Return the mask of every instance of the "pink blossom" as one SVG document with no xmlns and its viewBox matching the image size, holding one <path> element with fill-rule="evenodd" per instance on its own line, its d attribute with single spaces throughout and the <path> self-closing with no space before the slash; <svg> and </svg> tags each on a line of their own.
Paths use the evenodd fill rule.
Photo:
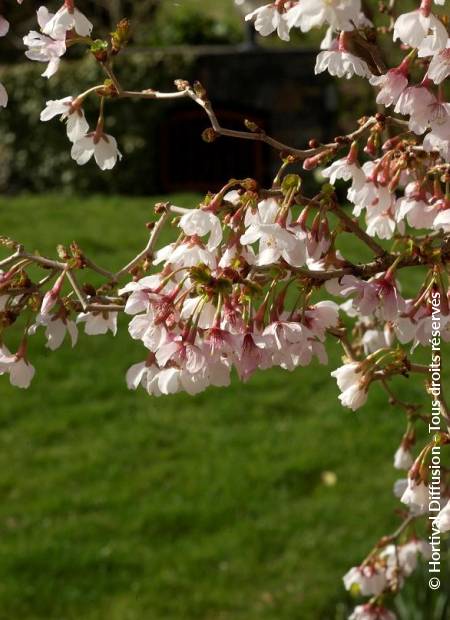
<svg viewBox="0 0 450 620">
<path fill-rule="evenodd" d="M 256 259 L 256 264 L 260 266 L 274 264 L 282 257 L 288 263 L 293 266 L 299 267 L 305 264 L 306 260 L 306 247 L 303 241 L 305 234 L 301 231 L 295 231 L 295 234 L 286 228 L 277 223 L 271 224 L 252 224 L 240 239 L 241 244 L 245 245 L 254 243 L 259 240 L 259 252 Z"/>
<path fill-rule="evenodd" d="M 128 328 L 131 337 L 135 340 L 141 340 L 146 348 L 154 352 L 167 340 L 167 331 L 163 324 L 155 322 L 155 314 L 151 311 L 146 313 L 135 316 L 130 322 Z"/>
<path fill-rule="evenodd" d="M 349 620 L 396 620 L 396 615 L 384 607 L 375 604 L 367 603 L 369 604 L 359 605 L 354 609 L 353 613 L 349 616 Z"/>
<path fill-rule="evenodd" d="M 217 255 L 215 251 L 209 251 L 196 235 L 191 237 L 187 237 L 180 243 L 172 243 L 162 248 L 156 252 L 153 263 L 157 265 L 163 262 L 167 265 L 171 265 L 179 267 L 194 267 L 203 264 L 215 270 L 217 264 Z"/>
<path fill-rule="evenodd" d="M 240 378 L 243 381 L 247 381 L 256 370 L 264 365 L 268 361 L 269 357 L 266 350 L 267 344 L 267 338 L 262 337 L 248 331 L 241 339 L 241 343 L 239 348 L 236 352 L 235 364 Z"/>
<path fill-rule="evenodd" d="M 191 374 L 195 374 L 202 370 L 206 365 L 206 359 L 204 354 L 199 347 L 185 340 L 180 336 L 168 338 L 158 349 L 155 354 L 159 366 L 164 367 L 169 361 L 184 369 Z"/>
<path fill-rule="evenodd" d="M 383 330 L 373 329 L 367 329 L 364 334 L 361 340 L 364 350 L 365 355 L 368 355 L 382 348 L 392 347 L 394 339 L 394 334 L 388 323 Z"/>
<path fill-rule="evenodd" d="M 132 315 L 146 311 L 149 307 L 152 292 L 155 293 L 158 291 L 162 292 L 160 288 L 162 281 L 161 274 L 146 276 L 137 281 L 132 281 L 117 291 L 120 296 L 130 293 L 125 304 L 125 313 Z M 164 292 L 167 293 L 173 291 L 174 286 L 171 282 L 166 282 L 163 288 Z"/>
<path fill-rule="evenodd" d="M 439 210 L 437 204 L 429 201 L 429 197 L 418 187 L 413 183 L 405 188 L 405 195 L 397 200 L 395 208 L 395 218 L 397 222 L 403 221 L 405 218 L 410 226 L 417 229 L 427 228 L 431 228 L 435 218 Z"/>
<path fill-rule="evenodd" d="M 181 312 L 181 319 L 187 319 L 192 318 L 195 323 L 197 324 L 200 329 L 206 329 L 210 328 L 214 325 L 215 317 L 217 309 L 215 305 L 201 296 L 198 296 L 190 298 L 185 298 Z"/>
<path fill-rule="evenodd" d="M 413 48 L 420 48 L 424 46 L 437 52 L 446 47 L 448 37 L 447 30 L 441 21 L 431 13 L 426 16 L 421 9 L 410 12 L 401 14 L 397 19 L 394 25 L 394 42 L 398 39 Z M 432 33 L 429 35 L 430 29 Z"/>
<path fill-rule="evenodd" d="M 341 280 L 342 287 L 341 296 L 355 295 L 354 304 L 364 317 L 373 313 L 379 306 L 384 320 L 394 320 L 405 308 L 405 302 L 399 293 L 395 282 L 392 278 L 383 276 L 378 276 L 367 282 L 360 280 L 354 276 L 350 275 L 345 275 Z"/>
<path fill-rule="evenodd" d="M 30 31 L 23 39 L 24 44 L 29 48 L 24 54 L 31 60 L 39 62 L 48 63 L 47 68 L 41 76 L 50 78 L 57 72 L 60 62 L 60 58 L 66 53 L 65 33 L 60 36 L 56 36 L 52 38 L 35 31 Z M 38 22 L 41 28 L 44 29 L 46 25 L 50 20 L 52 16 L 45 7 L 40 7 L 37 12 Z"/>
<path fill-rule="evenodd" d="M 386 74 L 379 76 L 372 76 L 369 82 L 373 85 L 381 87 L 376 99 L 376 102 L 387 107 L 393 105 L 397 102 L 399 97 L 408 85 L 408 78 L 405 70 L 401 66 L 390 70 Z"/>
<path fill-rule="evenodd" d="M 436 84 L 441 84 L 450 74 L 450 48 L 447 42 L 447 47 L 439 52 L 432 57 L 429 65 L 427 73 L 427 77 L 432 80 Z"/>
<path fill-rule="evenodd" d="M 44 295 L 43 300 L 41 305 L 40 314 L 44 316 L 49 314 L 51 310 L 55 305 L 59 299 L 64 280 L 66 276 L 66 271 L 64 270 L 58 278 L 52 288 Z"/>
</svg>

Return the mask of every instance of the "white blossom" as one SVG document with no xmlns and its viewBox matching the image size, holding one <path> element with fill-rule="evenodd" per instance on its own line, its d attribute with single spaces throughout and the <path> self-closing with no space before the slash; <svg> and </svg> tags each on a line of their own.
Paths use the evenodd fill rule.
<svg viewBox="0 0 450 620">
<path fill-rule="evenodd" d="M 420 9 L 410 12 L 401 14 L 397 19 L 394 25 L 394 41 L 399 39 L 405 44 L 419 49 L 424 46 L 436 53 L 446 47 L 448 36 L 446 28 L 440 20 L 431 13 L 427 17 Z"/>
<path fill-rule="evenodd" d="M 89 126 L 87 122 L 82 108 L 78 104 L 74 105 L 74 98 L 70 96 L 59 100 L 51 100 L 46 102 L 46 107 L 41 113 L 40 120 L 44 122 L 48 121 L 56 116 L 60 116 L 62 120 L 66 121 L 67 134 L 70 141 L 75 142 L 84 137 L 89 130 Z"/>
<path fill-rule="evenodd" d="M 107 334 L 109 330 L 115 336 L 117 332 L 117 320 L 118 312 L 89 312 L 85 313 L 80 313 L 77 318 L 77 323 L 85 323 L 85 333 L 88 335 L 102 335 Z"/>
<path fill-rule="evenodd" d="M 401 470 L 409 470 L 413 464 L 413 458 L 409 449 L 407 449 L 401 444 L 397 450 L 394 456 L 394 468 Z"/>
<path fill-rule="evenodd" d="M 346 51 L 335 50 L 337 51 L 323 51 L 318 54 L 315 67 L 315 73 L 319 74 L 325 71 L 329 71 L 330 75 L 348 79 L 356 75 L 357 76 L 368 78 L 372 75 L 366 62 L 358 57 Z"/>
<path fill-rule="evenodd" d="M 97 164 L 101 170 L 109 170 L 113 168 L 118 161 L 123 157 L 118 149 L 117 142 L 113 136 L 103 133 L 93 132 L 82 137 L 75 141 L 72 147 L 71 154 L 72 158 L 76 161 L 78 165 L 85 165 L 93 156 Z"/>
<path fill-rule="evenodd" d="M 441 510 L 437 516 L 435 520 L 435 524 L 437 528 L 440 532 L 446 532 L 450 530 L 450 499 L 446 504 Z"/>
<path fill-rule="evenodd" d="M 43 33 L 48 36 L 57 39 L 64 37 L 68 31 L 73 30 L 79 35 L 83 37 L 89 37 L 93 29 L 93 25 L 76 7 L 72 12 L 64 5 L 53 15 L 52 15 L 43 28 Z"/>
</svg>

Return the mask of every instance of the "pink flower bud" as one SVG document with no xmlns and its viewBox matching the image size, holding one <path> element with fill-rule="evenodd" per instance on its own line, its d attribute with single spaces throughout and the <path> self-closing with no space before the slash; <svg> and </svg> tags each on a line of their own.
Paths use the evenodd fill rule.
<svg viewBox="0 0 450 620">
<path fill-rule="evenodd" d="M 44 316 L 48 314 L 58 301 L 62 286 L 66 273 L 67 272 L 63 271 L 56 281 L 54 285 L 51 290 L 47 292 L 44 296 L 41 307 L 40 312 Z"/>
</svg>

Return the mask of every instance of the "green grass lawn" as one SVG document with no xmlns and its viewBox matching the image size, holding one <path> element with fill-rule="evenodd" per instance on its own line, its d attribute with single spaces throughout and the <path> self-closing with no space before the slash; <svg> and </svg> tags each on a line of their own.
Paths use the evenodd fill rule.
<svg viewBox="0 0 450 620">
<path fill-rule="evenodd" d="M 44 349 L 42 333 L 33 340 L 32 359 L 39 371 L 29 391 L 15 391 L 4 377 L 0 379 L 0 620 L 332 620 L 343 617 L 338 609 L 346 597 L 340 582 L 343 573 L 362 558 L 376 540 L 398 524 L 391 488 L 396 476 L 390 463 L 403 429 L 403 415 L 387 406 L 383 392 L 374 389 L 369 404 L 355 414 L 338 406 L 337 389 L 326 368 L 315 365 L 291 374 L 278 370 L 258 374 L 246 386 L 235 381 L 228 390 L 211 389 L 195 398 L 182 395 L 157 399 L 128 391 L 124 382 L 126 368 L 143 358 L 143 350 L 127 336 L 125 321 L 118 337 L 82 337 L 74 352 L 66 346 L 53 354 Z M 147 232 L 142 224 L 150 219 L 154 200 L 118 198 L 74 199 L 52 196 L 0 200 L 1 232 L 21 239 L 28 247 L 51 253 L 57 243 L 75 240 L 100 264 L 119 268 L 145 243 Z M 324 471 L 336 472 L 337 485 L 328 487 L 322 480 Z M 185 207 L 193 203 L 192 196 L 177 196 L 174 200 Z M 409 386 L 409 399 L 419 399 L 420 385 Z M 331 366 L 339 364 L 338 350 L 330 347 Z"/>
</svg>

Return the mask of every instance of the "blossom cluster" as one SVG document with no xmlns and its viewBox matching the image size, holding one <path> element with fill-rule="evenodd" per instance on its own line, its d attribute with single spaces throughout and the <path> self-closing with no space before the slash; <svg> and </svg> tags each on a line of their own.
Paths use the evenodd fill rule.
<svg viewBox="0 0 450 620">
<path fill-rule="evenodd" d="M 277 1 L 258 8 L 247 16 L 247 20 L 254 21 L 255 28 L 264 37 L 276 31 L 281 39 L 289 40 L 289 31 L 295 27 L 305 33 L 314 28 L 328 27 L 321 45 L 322 51 L 318 54 L 315 69 L 316 75 L 326 71 L 333 76 L 349 78 L 356 76 L 366 79 L 379 89 L 376 102 L 388 108 L 392 106 L 397 114 L 408 117 L 408 127 L 411 132 L 423 137 L 423 148 L 429 152 L 437 151 L 445 161 L 450 161 L 450 103 L 446 101 L 442 89 L 436 90 L 450 74 L 450 41 L 445 23 L 432 5 L 431 0 L 422 0 L 418 9 L 399 15 L 392 25 L 392 41 L 399 41 L 406 54 L 398 66 L 387 68 L 379 62 L 365 33 L 376 31 L 376 26 L 362 13 L 360 0 L 342 0 L 330 2 L 325 0 Z M 356 51 L 358 43 L 363 46 L 367 53 Z M 445 2 L 436 2 L 439 6 Z"/>
<path fill-rule="evenodd" d="M 294 281 L 281 275 L 272 279 L 264 300 L 256 309 L 250 298 L 252 288 L 259 288 L 267 278 L 258 268 L 269 269 L 281 259 L 293 267 L 301 267 L 307 261 L 307 234 L 297 222 L 283 222 L 283 206 L 274 199 L 263 200 L 253 209 L 240 209 L 241 196 L 231 196 L 236 210 L 234 217 L 228 218 L 223 230 L 213 206 L 187 213 L 181 217 L 179 224 L 182 234 L 178 241 L 162 248 L 156 253 L 154 263 L 162 266 L 159 273 L 128 284 L 119 292 L 130 293 L 124 311 L 135 316 L 128 327 L 132 338 L 141 340 L 150 353 L 145 362 L 131 368 L 128 375 L 129 386 L 136 387 L 141 384 L 152 394 L 167 394 L 183 389 L 194 395 L 209 385 L 224 386 L 230 383 L 230 372 L 233 365 L 242 380 L 247 380 L 256 370 L 277 366 L 290 370 L 308 364 L 314 356 L 324 364 L 327 358 L 323 343 L 327 329 L 338 325 L 338 305 L 330 300 L 296 307 L 287 301 L 287 294 Z"/>
</svg>

